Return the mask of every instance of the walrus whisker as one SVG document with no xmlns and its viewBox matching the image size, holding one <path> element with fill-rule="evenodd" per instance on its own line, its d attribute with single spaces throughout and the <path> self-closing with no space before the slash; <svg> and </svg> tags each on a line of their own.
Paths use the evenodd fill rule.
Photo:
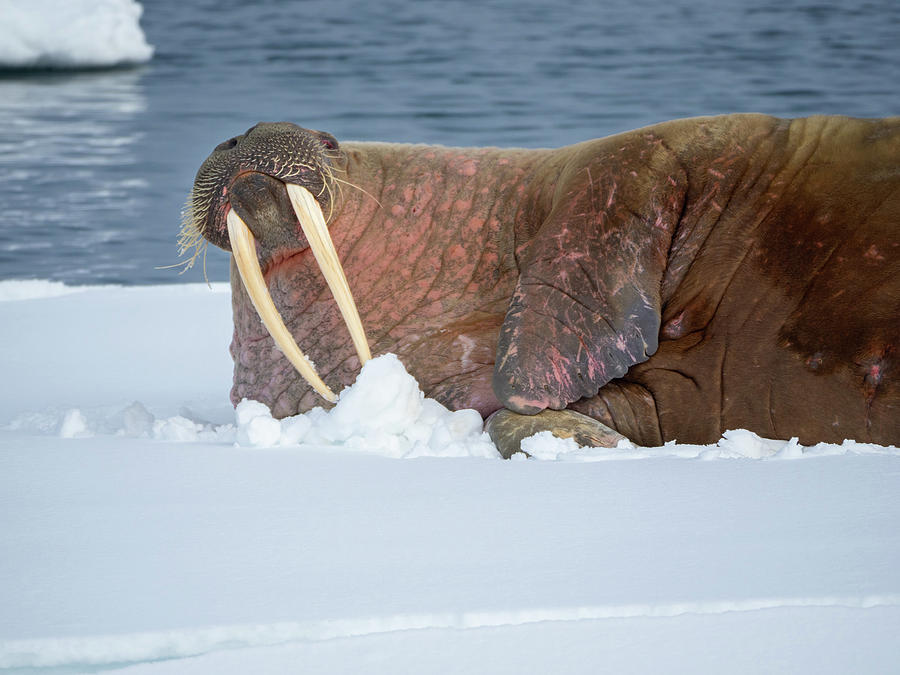
<svg viewBox="0 0 900 675">
<path fill-rule="evenodd" d="M 330 186 L 330 175 L 328 171 L 324 169 L 324 178 L 322 187 L 315 197 L 320 198 L 327 193 L 329 206 L 329 211 L 328 215 L 325 219 L 326 224 L 331 221 L 333 214 L 334 206 L 333 193 Z"/>
<path fill-rule="evenodd" d="M 335 195 L 333 185 L 337 185 L 341 201 L 343 201 L 343 194 L 341 186 L 335 183 L 332 168 L 328 168 L 326 174 L 326 185 L 328 190 L 329 204 L 329 211 L 328 218 L 326 222 L 330 223 L 334 213 Z"/>
<path fill-rule="evenodd" d="M 379 208 L 383 208 L 381 202 L 370 193 L 361 187 L 350 182 L 336 177 L 332 175 L 330 179 L 334 181 L 339 185 L 344 184 L 349 186 L 365 194 L 378 204 Z"/>
<path fill-rule="evenodd" d="M 267 289 L 257 257 L 255 240 L 251 231 L 233 209 L 229 209 L 226 219 L 229 238 L 236 265 L 248 295 L 260 318 L 276 344 L 302 377 L 321 395 L 330 402 L 336 402 L 337 398 L 331 390 L 319 376 L 310 361 L 302 352 L 285 325 Z"/>
<path fill-rule="evenodd" d="M 211 288 L 211 283 L 208 278 L 206 261 L 207 261 L 208 242 L 198 243 L 196 249 L 190 258 L 170 265 L 155 266 L 154 269 L 162 270 L 180 267 L 183 268 L 177 273 L 180 275 L 191 269 L 202 252 L 202 262 L 203 278 L 207 285 Z"/>
<path fill-rule="evenodd" d="M 286 186 L 289 198 L 315 258 L 337 303 L 339 309 L 349 331 L 362 366 L 371 358 L 371 354 L 359 314 L 335 248 L 332 241 L 319 204 L 308 190 L 300 186 L 289 183 Z"/>
<path fill-rule="evenodd" d="M 206 256 L 209 242 L 205 238 L 202 231 L 196 224 L 196 220 L 192 210 L 198 200 L 194 197 L 193 193 L 189 196 L 182 214 L 182 226 L 177 237 L 178 253 L 179 258 L 183 256 L 193 248 L 193 251 L 188 259 L 169 265 L 155 267 L 155 269 L 170 269 L 181 267 L 179 274 L 183 274 L 194 266 L 198 257 L 202 254 L 203 260 L 203 276 L 206 283 L 210 286 L 206 266 Z"/>
<path fill-rule="evenodd" d="M 343 204 L 345 198 L 343 190 L 343 185 L 346 181 L 338 179 L 334 176 L 334 167 L 329 168 L 329 176 L 330 184 L 336 186 L 340 199 Z"/>
</svg>

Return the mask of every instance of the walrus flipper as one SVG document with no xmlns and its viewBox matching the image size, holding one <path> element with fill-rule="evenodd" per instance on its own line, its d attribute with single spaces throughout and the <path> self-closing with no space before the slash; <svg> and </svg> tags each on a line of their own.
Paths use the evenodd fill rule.
<svg viewBox="0 0 900 675">
<path fill-rule="evenodd" d="M 660 286 L 673 233 L 681 210 L 687 180 L 673 155 L 650 134 L 636 134 L 625 141 L 614 138 L 587 145 L 562 172 L 554 206 L 522 258 L 521 272 L 500 332 L 493 384 L 495 393 L 506 408 L 529 415 L 546 408 L 561 409 L 583 397 L 595 396 L 602 385 L 625 374 L 630 366 L 645 361 L 656 351 L 660 324 Z M 603 152 L 608 145 L 618 146 L 611 152 Z"/>
<path fill-rule="evenodd" d="M 559 438 L 571 438 L 579 445 L 585 447 L 616 447 L 619 441 L 626 440 L 626 437 L 593 418 L 571 410 L 545 410 L 535 415 L 522 415 L 506 409 L 500 409 L 487 418 L 484 428 L 504 458 L 508 459 L 514 454 L 521 451 L 521 440 L 542 431 L 549 431 Z"/>
</svg>

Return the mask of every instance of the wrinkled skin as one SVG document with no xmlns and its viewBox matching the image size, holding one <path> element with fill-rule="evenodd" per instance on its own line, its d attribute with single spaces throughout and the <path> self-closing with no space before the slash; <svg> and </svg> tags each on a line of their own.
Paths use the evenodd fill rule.
<svg viewBox="0 0 900 675">
<path fill-rule="evenodd" d="M 897 346 L 900 341 L 900 119 L 872 120 L 821 117 L 789 121 L 756 114 L 674 121 L 557 150 L 466 149 L 374 143 L 338 143 L 330 136 L 288 125 L 261 125 L 217 148 L 198 175 L 194 193 L 198 226 L 210 242 L 228 249 L 222 220 L 228 204 L 245 219 L 258 241 L 261 264 L 273 298 L 291 332 L 335 392 L 353 382 L 360 366 L 345 328 L 284 196 L 283 180 L 307 185 L 319 198 L 358 307 L 374 354 L 396 352 L 427 394 L 452 408 L 473 407 L 486 416 L 501 408 L 530 415 L 546 408 L 578 410 L 646 446 L 673 439 L 693 443 L 714 443 L 727 428 L 746 428 L 767 437 L 836 442 L 849 438 L 886 444 L 900 444 L 900 395 Z M 275 348 L 232 270 L 235 378 L 232 399 L 253 398 L 270 405 L 277 416 L 293 415 L 321 403 Z M 292 146 L 309 168 L 298 172 L 278 151 Z M 329 172 L 352 185 L 323 190 Z"/>
</svg>

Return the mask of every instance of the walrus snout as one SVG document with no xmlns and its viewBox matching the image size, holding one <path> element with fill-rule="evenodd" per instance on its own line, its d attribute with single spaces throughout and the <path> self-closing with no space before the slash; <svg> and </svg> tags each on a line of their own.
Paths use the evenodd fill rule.
<svg viewBox="0 0 900 675">
<path fill-rule="evenodd" d="M 310 191 L 324 210 L 329 213 L 334 207 L 333 173 L 342 156 L 337 140 L 328 133 L 303 128 L 288 122 L 265 123 L 261 122 L 239 135 L 220 143 L 203 163 L 196 176 L 185 216 L 185 227 L 215 246 L 230 252 L 226 221 L 227 211 L 242 202 L 246 212 L 256 210 L 260 215 L 255 219 L 261 221 L 274 214 L 276 223 L 282 221 L 260 197 L 268 194 L 281 214 L 291 212 L 283 207 L 288 203 L 283 184 L 296 184 Z M 258 240 L 270 249 L 288 243 L 276 235 L 284 230 L 273 225 L 272 232 L 277 240 L 269 242 L 257 232 Z M 253 225 L 244 213 L 239 213 L 253 229 Z M 258 178 L 256 174 L 270 178 L 272 182 Z"/>
<path fill-rule="evenodd" d="M 335 299 L 362 364 L 371 358 L 368 342 L 344 272 L 329 233 L 322 207 L 333 208 L 333 162 L 340 157 L 337 141 L 328 134 L 302 128 L 290 123 L 259 123 L 240 136 L 234 137 L 217 146 L 198 171 L 180 240 L 183 251 L 192 244 L 199 250 L 204 240 L 233 253 L 235 266 L 249 298 L 276 345 L 301 376 L 325 399 L 332 402 L 337 399 L 293 338 L 271 296 L 266 282 L 264 270 L 279 254 L 283 256 L 310 249 Z"/>
<path fill-rule="evenodd" d="M 227 189 L 228 203 L 252 232 L 258 244 L 258 253 L 264 270 L 278 252 L 302 250 L 308 248 L 308 243 L 299 224 L 283 182 L 266 174 L 255 172 L 246 172 L 236 177 Z M 221 247 L 231 251 L 231 246 L 227 239 Z"/>
</svg>

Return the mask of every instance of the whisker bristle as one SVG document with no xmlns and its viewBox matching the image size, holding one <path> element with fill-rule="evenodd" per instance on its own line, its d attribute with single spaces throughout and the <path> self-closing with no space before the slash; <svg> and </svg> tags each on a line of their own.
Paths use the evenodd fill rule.
<svg viewBox="0 0 900 675">
<path fill-rule="evenodd" d="M 203 272 L 204 280 L 209 284 L 206 266 L 206 255 L 208 247 L 208 241 L 204 238 L 202 230 L 197 225 L 198 218 L 202 218 L 209 206 L 206 202 L 205 204 L 193 190 L 188 198 L 182 213 L 182 225 L 176 240 L 179 257 L 190 256 L 185 259 L 171 265 L 156 267 L 162 269 L 182 268 L 178 274 L 182 274 L 193 267 L 202 254 L 203 262 Z"/>
</svg>

